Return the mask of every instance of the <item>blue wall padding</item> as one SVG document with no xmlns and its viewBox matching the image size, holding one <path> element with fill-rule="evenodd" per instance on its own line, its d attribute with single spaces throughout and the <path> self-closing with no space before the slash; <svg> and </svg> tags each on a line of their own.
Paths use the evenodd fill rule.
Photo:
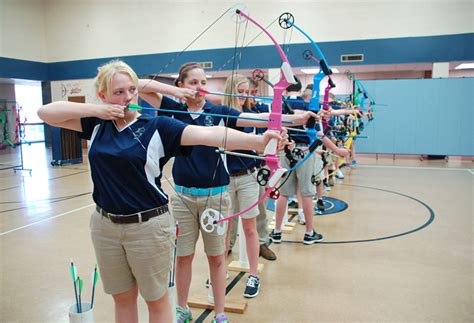
<svg viewBox="0 0 474 323">
<path fill-rule="evenodd" d="M 357 152 L 362 153 L 438 155 L 474 156 L 474 147 L 473 142 L 474 78 L 450 78 L 448 79 L 420 79 L 363 81 L 365 88 L 377 102 L 388 106 L 375 106 L 375 120 L 365 125 L 363 135 L 368 135 L 370 139 L 359 139 L 356 144 Z"/>
</svg>

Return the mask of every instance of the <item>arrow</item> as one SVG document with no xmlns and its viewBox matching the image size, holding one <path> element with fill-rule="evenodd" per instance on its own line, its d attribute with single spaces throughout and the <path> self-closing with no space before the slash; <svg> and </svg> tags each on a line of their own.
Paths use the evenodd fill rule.
<svg viewBox="0 0 474 323">
<path fill-rule="evenodd" d="M 74 291 L 76 302 L 77 311 L 78 313 L 80 312 L 79 301 L 77 291 L 76 283 L 77 269 L 73 262 L 72 257 L 70 260 L 70 270 L 74 286 Z"/>
<path fill-rule="evenodd" d="M 93 308 L 94 302 L 94 297 L 96 284 L 98 280 L 97 264 L 96 262 L 94 269 L 92 273 L 92 287 L 91 304 L 91 309 Z"/>
<path fill-rule="evenodd" d="M 254 118 L 237 116 L 225 115 L 210 113 L 199 112 L 185 111 L 174 110 L 164 109 L 158 109 L 152 108 L 142 107 L 136 104 L 131 104 L 127 106 L 129 110 L 151 110 L 159 112 L 165 112 L 181 114 L 191 114 L 196 115 L 213 116 L 225 118 L 236 119 L 250 120 L 259 121 L 263 121 L 268 122 L 269 120 L 268 119 Z M 289 121 L 282 121 L 283 123 L 288 124 L 293 124 L 293 122 Z"/>
</svg>

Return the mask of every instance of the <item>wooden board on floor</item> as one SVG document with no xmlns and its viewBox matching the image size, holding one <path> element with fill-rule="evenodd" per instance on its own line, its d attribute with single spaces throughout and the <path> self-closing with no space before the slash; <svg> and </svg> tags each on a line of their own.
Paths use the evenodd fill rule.
<svg viewBox="0 0 474 323">
<path fill-rule="evenodd" d="M 294 222 L 287 222 L 283 224 L 283 226 L 288 227 L 293 227 L 297 224 Z M 272 220 L 269 224 L 269 226 L 270 226 L 274 227 L 275 225 L 275 221 Z"/>
<path fill-rule="evenodd" d="M 227 269 L 230 271 L 245 272 L 249 272 L 249 268 L 241 265 L 241 263 L 237 260 L 233 260 L 227 267 Z M 257 273 L 261 273 L 263 271 L 264 265 L 264 264 L 259 263 L 257 267 Z"/>
<path fill-rule="evenodd" d="M 289 233 L 293 231 L 294 227 L 294 225 L 292 226 L 288 226 L 286 225 L 281 228 L 281 232 L 285 233 Z M 274 223 L 273 225 L 272 223 L 268 225 L 268 228 L 270 231 L 274 229 L 275 228 Z"/>
<path fill-rule="evenodd" d="M 225 301 L 224 310 L 226 312 L 233 313 L 244 314 L 247 307 L 247 301 L 241 300 L 230 299 L 226 297 Z M 214 304 L 209 303 L 206 296 L 192 296 L 188 301 L 188 305 L 193 308 L 197 308 L 213 310 L 214 308 Z"/>
</svg>

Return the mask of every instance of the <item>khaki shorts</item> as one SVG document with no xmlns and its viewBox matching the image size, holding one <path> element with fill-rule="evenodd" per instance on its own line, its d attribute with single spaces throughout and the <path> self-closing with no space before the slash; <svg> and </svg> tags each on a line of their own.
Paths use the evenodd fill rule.
<svg viewBox="0 0 474 323">
<path fill-rule="evenodd" d="M 323 181 L 325 178 L 325 171 L 324 171 L 322 158 L 318 153 L 314 153 L 313 158 L 314 171 L 313 174 L 316 181 Z"/>
<path fill-rule="evenodd" d="M 204 251 L 209 256 L 218 256 L 225 253 L 225 235 L 218 235 L 215 229 L 212 233 L 207 233 L 201 228 L 200 221 L 200 217 L 203 211 L 207 208 L 212 208 L 220 212 L 226 217 L 230 208 L 230 199 L 227 191 L 221 194 L 217 194 L 213 196 L 196 196 L 180 193 L 179 196 L 175 193 L 172 198 L 171 203 L 172 212 L 179 224 L 180 230 L 177 246 L 177 256 L 188 256 L 194 254 L 197 241 L 201 232 L 204 245 Z"/>
<path fill-rule="evenodd" d="M 289 174 L 287 173 L 285 177 L 282 178 L 280 182 L 281 183 L 285 181 L 284 185 L 280 188 L 280 194 L 284 196 L 289 196 L 296 195 L 297 185 L 300 189 L 303 197 L 309 196 L 313 196 L 316 192 L 315 187 L 312 183 L 311 178 L 314 173 L 314 161 L 316 153 L 315 153 Z M 285 168 L 290 169 L 289 160 L 283 155 L 280 160 L 281 160 L 281 166 Z M 303 158 L 296 158 L 297 162 Z M 305 151 L 305 156 L 309 152 Z M 286 180 L 286 176 L 290 177 Z"/>
<path fill-rule="evenodd" d="M 90 221 L 91 235 L 105 293 L 114 295 L 128 291 L 137 285 L 141 295 L 147 301 L 154 301 L 163 297 L 168 288 L 175 236 L 175 223 L 172 215 L 168 212 L 152 218 L 145 222 L 128 224 L 113 224 L 109 219 L 94 211 Z"/>
<path fill-rule="evenodd" d="M 256 172 L 252 172 L 254 173 L 241 176 L 230 176 L 229 193 L 230 198 L 232 207 L 230 211 L 231 215 L 235 214 L 249 207 L 257 202 L 260 197 L 259 194 L 259 189 L 260 185 L 256 182 Z M 257 217 L 259 213 L 258 206 L 257 205 L 240 216 L 244 219 L 249 219 Z"/>
</svg>

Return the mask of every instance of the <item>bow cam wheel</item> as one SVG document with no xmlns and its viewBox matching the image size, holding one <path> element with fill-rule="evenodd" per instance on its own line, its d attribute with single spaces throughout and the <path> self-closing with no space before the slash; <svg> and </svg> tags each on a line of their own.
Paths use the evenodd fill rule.
<svg viewBox="0 0 474 323">
<path fill-rule="evenodd" d="M 279 190 L 275 188 L 269 195 L 270 198 L 274 200 L 277 200 L 280 196 L 280 192 Z"/>
<path fill-rule="evenodd" d="M 240 24 L 246 21 L 248 20 L 244 17 L 240 15 L 240 12 L 245 13 L 247 16 L 249 12 L 249 11 L 248 7 L 244 4 L 240 3 L 235 5 L 231 8 L 228 10 L 228 14 L 229 14 L 232 21 L 238 24 Z"/>
<path fill-rule="evenodd" d="M 305 50 L 302 55 L 305 60 L 310 60 L 313 56 L 312 51 L 310 50 Z"/>
<path fill-rule="evenodd" d="M 293 156 L 297 157 L 295 158 L 300 158 L 300 159 L 304 158 L 305 155 L 303 151 L 299 148 L 294 148 L 292 152 Z"/>
<path fill-rule="evenodd" d="M 211 233 L 215 230 L 218 235 L 221 236 L 225 234 L 227 226 L 227 222 L 225 221 L 220 223 L 216 223 L 217 220 L 222 219 L 224 218 L 222 214 L 216 210 L 211 208 L 207 208 L 202 213 L 200 218 L 200 222 L 201 226 L 205 232 L 210 233 Z"/>
<path fill-rule="evenodd" d="M 292 27 L 294 22 L 294 17 L 291 13 L 287 12 L 280 15 L 279 19 L 279 23 L 280 27 L 284 29 L 288 29 Z"/>
<path fill-rule="evenodd" d="M 259 170 L 257 174 L 257 182 L 262 186 L 266 186 L 269 180 L 270 176 L 270 170 L 266 169 L 267 168 L 263 168 Z"/>
<path fill-rule="evenodd" d="M 252 73 L 252 79 L 254 79 L 256 81 L 260 81 L 264 79 L 265 75 L 263 71 L 264 70 L 259 69 L 255 69 Z"/>
</svg>

